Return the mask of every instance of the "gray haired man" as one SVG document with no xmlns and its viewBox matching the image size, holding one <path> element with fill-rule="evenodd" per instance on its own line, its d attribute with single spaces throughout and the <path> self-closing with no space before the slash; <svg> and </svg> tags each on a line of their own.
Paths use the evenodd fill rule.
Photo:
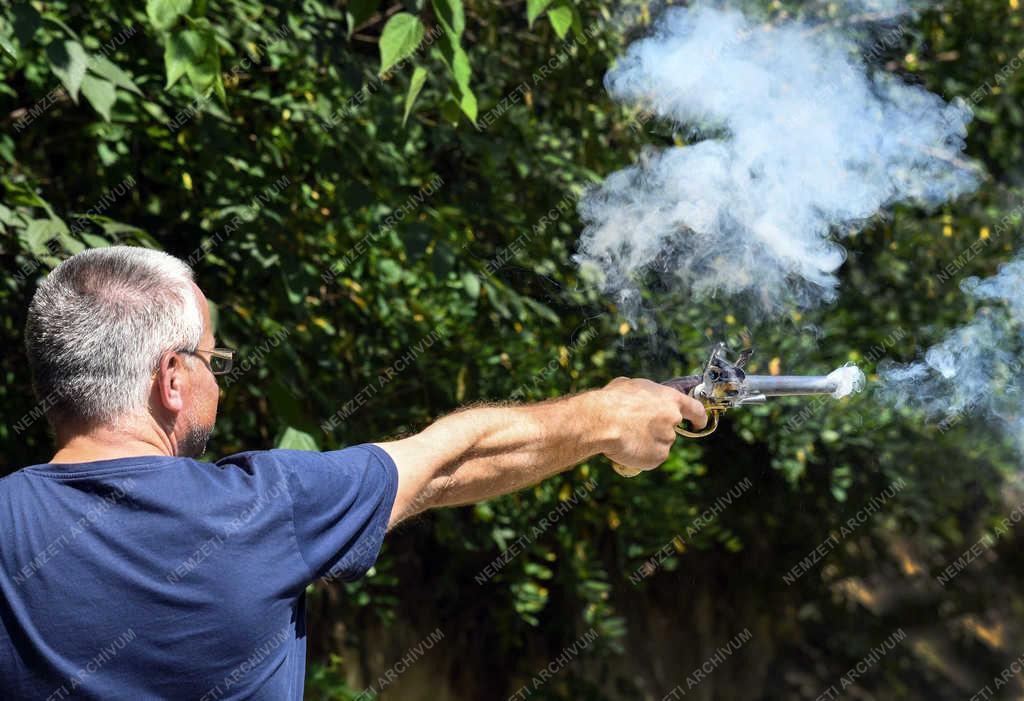
<svg viewBox="0 0 1024 701">
<path fill-rule="evenodd" d="M 233 351 L 217 347 L 206 301 L 186 264 L 170 255 L 144 248 L 116 247 L 85 251 L 63 262 L 41 284 L 30 305 L 26 343 L 34 384 L 56 434 L 57 450 L 48 463 L 30 466 L 0 480 L 0 685 L 7 698 L 68 699 L 225 698 L 301 699 L 305 665 L 304 587 L 321 577 L 356 580 L 373 565 L 387 530 L 409 516 L 430 508 L 470 503 L 523 489 L 601 452 L 626 467 L 653 469 L 666 459 L 681 419 L 702 427 L 707 418 L 699 402 L 647 380 L 619 378 L 603 388 L 534 405 L 478 407 L 452 413 L 409 438 L 321 453 L 289 450 L 250 451 L 212 462 L 199 461 L 214 426 L 219 393 L 216 376 L 230 370 Z"/>
</svg>

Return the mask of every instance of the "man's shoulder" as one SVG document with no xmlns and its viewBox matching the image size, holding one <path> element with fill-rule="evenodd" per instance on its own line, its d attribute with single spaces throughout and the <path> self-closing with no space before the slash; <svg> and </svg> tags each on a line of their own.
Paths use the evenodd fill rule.
<svg viewBox="0 0 1024 701">
<path fill-rule="evenodd" d="M 0 493 L 3 493 L 15 487 L 24 477 L 24 472 L 26 468 L 21 468 L 0 477 Z"/>
</svg>

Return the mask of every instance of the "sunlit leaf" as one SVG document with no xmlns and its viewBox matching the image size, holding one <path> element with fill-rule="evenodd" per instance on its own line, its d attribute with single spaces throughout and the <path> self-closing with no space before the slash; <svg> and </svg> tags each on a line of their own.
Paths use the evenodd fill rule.
<svg viewBox="0 0 1024 701">
<path fill-rule="evenodd" d="M 426 30 L 419 18 L 409 13 L 398 12 L 389 19 L 382 32 L 379 45 L 381 64 L 379 73 L 383 74 L 400 61 L 413 54 L 423 39 Z"/>
</svg>

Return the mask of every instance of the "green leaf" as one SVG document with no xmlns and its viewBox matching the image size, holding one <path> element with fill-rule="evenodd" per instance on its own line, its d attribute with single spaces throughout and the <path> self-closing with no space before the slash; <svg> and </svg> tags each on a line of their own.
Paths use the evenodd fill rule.
<svg viewBox="0 0 1024 701">
<path fill-rule="evenodd" d="M 108 247 L 111 245 L 109 241 L 102 237 L 91 233 L 81 233 L 80 238 L 91 248 L 103 248 Z"/>
<path fill-rule="evenodd" d="M 446 35 L 442 48 L 442 55 L 455 80 L 456 86 L 454 100 L 460 110 L 475 122 L 477 115 L 477 101 L 470 86 L 471 78 L 471 68 L 468 56 L 463 48 L 459 45 L 458 40 L 450 35 Z"/>
<path fill-rule="evenodd" d="M 315 438 L 310 434 L 295 428 L 288 426 L 280 435 L 277 442 L 276 447 L 282 449 L 304 450 L 315 451 L 319 449 Z"/>
<path fill-rule="evenodd" d="M 551 4 L 552 0 L 527 0 L 527 17 L 529 26 L 532 27 L 534 22 L 547 8 Z"/>
<path fill-rule="evenodd" d="M 72 236 L 68 233 L 60 236 L 59 239 L 63 247 L 70 253 L 74 255 L 83 251 L 87 248 L 82 242 Z"/>
<path fill-rule="evenodd" d="M 414 70 L 406 97 L 403 119 L 404 126 L 411 112 L 413 106 L 424 85 L 427 74 L 426 68 L 418 65 Z"/>
<path fill-rule="evenodd" d="M 55 238 L 67 235 L 68 229 L 65 223 L 59 219 L 32 219 L 23 231 L 19 233 L 19 238 L 33 255 L 38 256 L 51 254 L 45 244 Z"/>
<path fill-rule="evenodd" d="M 128 73 L 106 58 L 98 55 L 91 56 L 88 66 L 91 71 L 115 84 L 116 86 L 142 96 L 142 93 Z"/>
<path fill-rule="evenodd" d="M 480 289 L 480 281 L 478 276 L 472 272 L 465 272 L 462 277 L 463 286 L 468 295 L 473 299 L 477 299 L 479 297 Z"/>
<path fill-rule="evenodd" d="M 81 84 L 82 93 L 98 113 L 103 116 L 106 121 L 110 121 L 112 107 L 116 101 L 116 89 L 114 83 L 108 80 L 90 75 L 86 75 Z"/>
<path fill-rule="evenodd" d="M 2 204 L 0 204 L 0 223 L 10 227 L 21 226 L 20 217 L 17 216 L 14 211 Z"/>
<path fill-rule="evenodd" d="M 58 77 L 73 100 L 77 104 L 79 90 L 87 68 L 88 56 L 84 48 L 76 41 L 55 41 L 47 45 L 46 52 L 51 68 Z"/>
<path fill-rule="evenodd" d="M 438 19 L 449 32 L 454 35 L 455 42 L 462 34 L 465 27 L 465 15 L 462 0 L 433 0 L 433 6 Z"/>
<path fill-rule="evenodd" d="M 204 92 L 212 86 L 217 91 L 217 83 L 221 76 L 220 52 L 216 34 L 212 29 L 207 28 L 199 31 L 200 43 L 198 50 L 198 60 L 193 61 L 187 72 L 190 81 L 197 92 Z M 219 97 L 226 102 L 226 97 L 222 93 L 224 87 L 220 86 Z"/>
<path fill-rule="evenodd" d="M 461 107 L 458 101 L 452 97 L 447 98 L 441 106 L 441 116 L 446 122 L 452 125 L 458 124 L 461 113 Z"/>
<path fill-rule="evenodd" d="M 213 84 L 214 92 L 223 106 L 227 106 L 227 98 L 223 80 L 223 76 L 222 72 L 218 70 L 215 75 Z M 219 59 L 218 61 L 218 67 L 219 65 Z"/>
<path fill-rule="evenodd" d="M 561 3 L 549 9 L 547 15 L 557 35 L 560 39 L 564 39 L 572 25 L 573 19 L 572 7 L 565 3 Z"/>
<path fill-rule="evenodd" d="M 155 28 L 162 31 L 170 29 L 180 17 L 188 12 L 192 4 L 192 0 L 147 0 L 146 8 L 147 16 Z"/>
<path fill-rule="evenodd" d="M 170 87 L 186 74 L 195 89 L 201 92 L 213 85 L 219 73 L 220 66 L 219 53 L 215 37 L 210 30 L 199 31 L 190 29 L 174 33 L 168 38 L 164 54 L 167 78 L 166 89 Z"/>
<path fill-rule="evenodd" d="M 4 31 L 0 31 L 0 48 L 12 58 L 16 60 L 18 59 L 18 51 L 16 46 L 11 40 L 9 35 Z"/>
<path fill-rule="evenodd" d="M 79 35 L 59 16 L 51 12 L 44 12 L 39 16 L 44 20 L 56 25 L 64 31 L 66 35 L 77 41 L 81 41 Z"/>
<path fill-rule="evenodd" d="M 169 37 L 165 46 L 164 54 L 166 77 L 166 83 L 165 88 L 170 88 L 185 74 L 191 65 L 198 57 L 198 51 L 201 45 L 201 38 L 198 32 L 191 30 L 185 30 Z"/>
<path fill-rule="evenodd" d="M 466 93 L 471 92 L 470 88 L 471 70 L 468 56 L 461 46 L 454 44 L 451 69 L 457 85 L 462 93 Z"/>
<path fill-rule="evenodd" d="M 425 29 L 421 21 L 414 15 L 404 12 L 398 12 L 389 19 L 382 32 L 379 43 L 381 62 L 380 74 L 384 74 L 398 62 L 414 53 L 425 35 Z"/>
<path fill-rule="evenodd" d="M 472 122 L 476 121 L 478 113 L 478 105 L 474 93 L 470 91 L 466 91 L 461 96 L 459 100 L 459 107 L 462 111 Z"/>
</svg>

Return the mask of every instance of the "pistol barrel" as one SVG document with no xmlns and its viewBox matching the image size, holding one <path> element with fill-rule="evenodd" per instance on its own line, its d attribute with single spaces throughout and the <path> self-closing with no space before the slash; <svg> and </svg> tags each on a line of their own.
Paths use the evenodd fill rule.
<svg viewBox="0 0 1024 701">
<path fill-rule="evenodd" d="M 835 393 L 839 387 L 839 381 L 831 376 L 798 376 L 746 375 L 746 384 L 748 391 L 752 393 L 762 394 L 767 397 L 780 396 L 831 395 Z"/>
</svg>

